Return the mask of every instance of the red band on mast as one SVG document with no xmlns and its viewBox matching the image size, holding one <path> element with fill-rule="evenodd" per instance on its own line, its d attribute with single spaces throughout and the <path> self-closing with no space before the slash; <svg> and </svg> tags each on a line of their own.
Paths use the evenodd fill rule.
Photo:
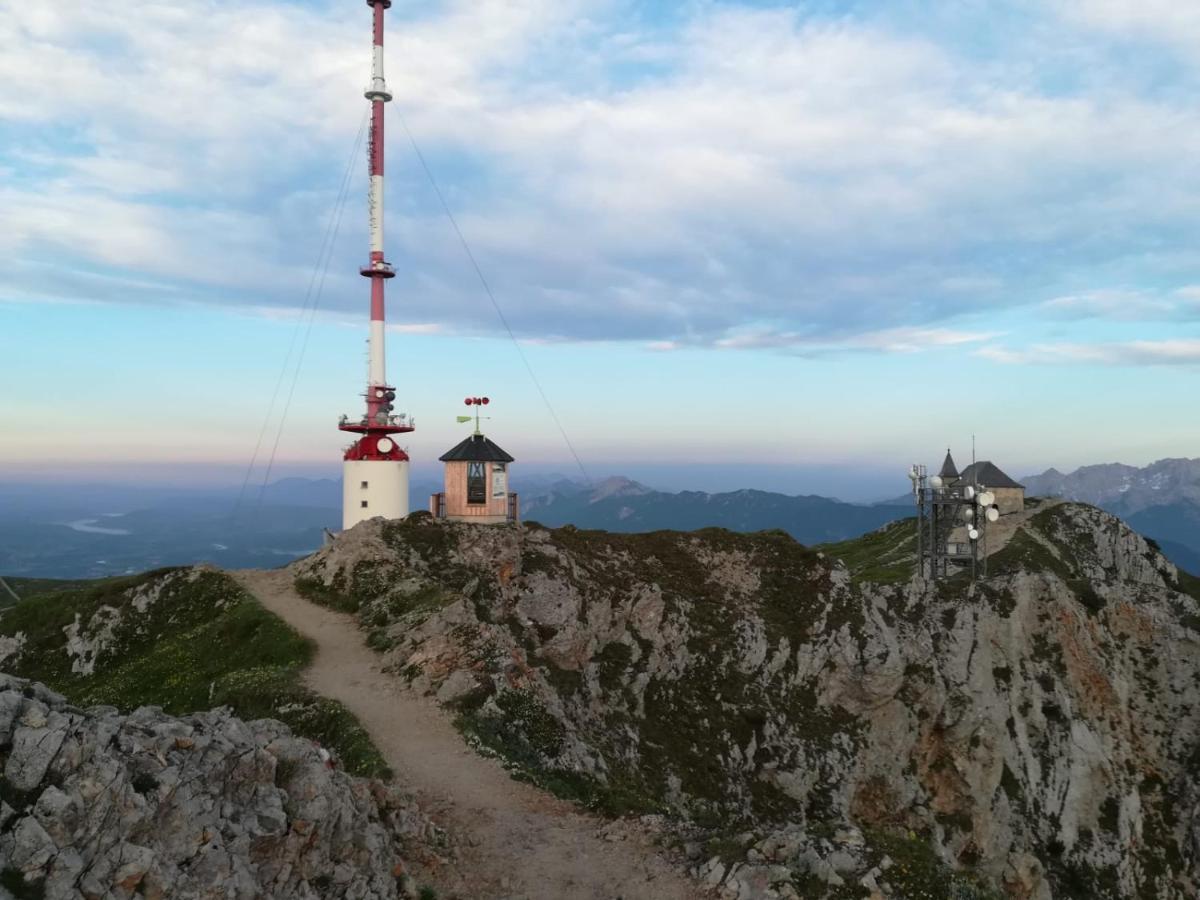
<svg viewBox="0 0 1200 900">
<path fill-rule="evenodd" d="M 382 322 L 385 320 L 385 308 L 384 279 L 380 278 L 374 278 L 371 282 L 371 320 Z"/>
</svg>

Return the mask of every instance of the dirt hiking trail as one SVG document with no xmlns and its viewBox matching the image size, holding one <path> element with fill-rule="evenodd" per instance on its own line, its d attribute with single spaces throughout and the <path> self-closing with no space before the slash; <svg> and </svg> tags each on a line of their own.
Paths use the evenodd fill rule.
<svg viewBox="0 0 1200 900">
<path fill-rule="evenodd" d="M 570 804 L 529 785 L 514 781 L 496 761 L 474 754 L 433 701 L 415 694 L 402 680 L 380 671 L 378 657 L 367 647 L 353 617 L 321 607 L 298 596 L 286 571 L 243 570 L 229 573 L 267 608 L 317 644 L 313 662 L 303 676 L 315 692 L 340 701 L 358 717 L 403 785 L 415 794 L 428 814 L 452 831 L 458 859 L 432 878 L 441 896 L 471 900 L 691 900 L 708 896 L 702 887 L 670 867 L 635 823 L 609 822 L 583 814 Z"/>
</svg>

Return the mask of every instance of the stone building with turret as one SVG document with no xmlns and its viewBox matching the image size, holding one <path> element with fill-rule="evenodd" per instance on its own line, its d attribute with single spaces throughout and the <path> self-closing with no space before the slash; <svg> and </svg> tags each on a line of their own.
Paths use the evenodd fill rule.
<svg viewBox="0 0 1200 900">
<path fill-rule="evenodd" d="M 948 449 L 939 475 L 947 486 L 958 484 L 975 486 L 991 492 L 996 496 L 996 504 L 1002 516 L 1023 511 L 1026 491 L 1025 486 L 1017 482 L 990 461 L 979 461 L 969 466 L 960 473 L 955 464 L 950 450 Z"/>
</svg>

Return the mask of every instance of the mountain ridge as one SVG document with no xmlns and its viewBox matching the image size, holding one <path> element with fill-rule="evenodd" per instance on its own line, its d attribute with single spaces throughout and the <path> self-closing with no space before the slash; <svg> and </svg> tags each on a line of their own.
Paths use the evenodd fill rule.
<svg viewBox="0 0 1200 900">
<path fill-rule="evenodd" d="M 1152 507 L 1179 501 L 1200 503 L 1200 458 L 1193 459 L 1179 457 L 1161 459 L 1143 467 L 1114 463 L 1087 465 L 1066 474 L 1052 468 L 1038 475 L 1029 476 L 1023 480 L 1031 495 L 1062 497 L 1107 508 L 1112 507 L 1121 515 L 1130 515 Z"/>
<path fill-rule="evenodd" d="M 717 493 L 698 491 L 663 492 L 618 475 L 592 487 L 573 483 L 559 486 L 544 494 L 522 498 L 522 517 L 553 527 L 569 524 L 579 528 L 598 528 L 620 532 L 652 531 L 662 529 L 685 530 L 720 526 L 744 533 L 780 527 L 802 543 L 814 544 L 851 538 L 913 513 L 912 506 L 893 504 L 853 504 L 817 495 L 789 495 L 749 488 Z"/>
<path fill-rule="evenodd" d="M 1085 466 L 1066 474 L 1053 469 L 1023 479 L 1030 496 L 1056 497 L 1093 504 L 1120 517 L 1141 533 L 1159 543 L 1175 563 L 1193 572 L 1200 572 L 1200 458 L 1164 458 L 1143 467 L 1114 463 Z"/>
<path fill-rule="evenodd" d="M 923 897 L 1121 900 L 1138 897 L 1191 898 L 1200 886 L 1200 697 L 1200 587 L 1127 525 L 1095 507 L 1060 502 L 1034 511 L 990 563 L 995 577 L 974 586 L 964 576 L 928 585 L 911 577 L 913 562 L 901 547 L 886 582 L 875 581 L 868 552 L 857 575 L 827 552 L 799 545 L 781 532 L 739 534 L 719 529 L 631 534 L 529 525 L 483 529 L 416 516 L 403 522 L 365 522 L 291 569 L 298 591 L 352 613 L 387 667 L 457 712 L 467 737 L 537 783 L 608 813 L 655 812 L 674 820 L 696 877 L 733 898 Z"/>
</svg>

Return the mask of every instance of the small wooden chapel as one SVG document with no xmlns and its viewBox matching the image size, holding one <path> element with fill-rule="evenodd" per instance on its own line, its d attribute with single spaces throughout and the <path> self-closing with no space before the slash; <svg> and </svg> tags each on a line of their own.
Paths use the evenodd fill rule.
<svg viewBox="0 0 1200 900">
<path fill-rule="evenodd" d="M 430 511 L 434 517 L 480 524 L 499 524 L 519 521 L 519 499 L 516 493 L 509 491 L 508 466 L 515 459 L 482 433 L 479 426 L 479 408 L 491 401 L 486 397 L 470 397 L 465 403 L 475 408 L 475 432 L 439 458 L 444 464 L 444 491 L 430 495 Z M 461 416 L 459 421 L 470 421 L 471 416 Z"/>
</svg>

